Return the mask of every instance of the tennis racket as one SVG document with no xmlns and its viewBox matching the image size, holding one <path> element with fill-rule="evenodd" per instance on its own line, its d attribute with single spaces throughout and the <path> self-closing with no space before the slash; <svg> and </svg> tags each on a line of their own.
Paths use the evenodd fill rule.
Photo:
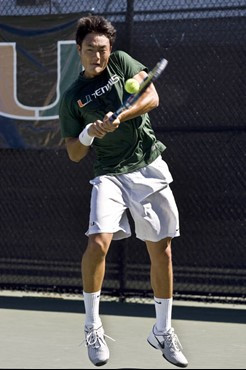
<svg viewBox="0 0 246 370">
<path fill-rule="evenodd" d="M 130 108 L 139 98 L 146 90 L 150 85 L 152 83 L 159 78 L 162 73 L 166 67 L 168 63 L 167 59 L 162 58 L 156 65 L 149 73 L 140 85 L 138 92 L 130 95 L 126 100 L 113 114 L 110 118 L 109 120 L 112 122 L 125 110 Z"/>
</svg>

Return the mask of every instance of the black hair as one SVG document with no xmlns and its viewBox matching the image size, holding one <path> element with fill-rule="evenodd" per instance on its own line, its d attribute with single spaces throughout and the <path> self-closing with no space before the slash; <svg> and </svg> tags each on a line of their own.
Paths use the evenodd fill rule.
<svg viewBox="0 0 246 370">
<path fill-rule="evenodd" d="M 83 40 L 87 34 L 92 33 L 97 33 L 105 35 L 109 40 L 110 41 L 110 45 L 112 46 L 115 40 L 116 36 L 116 30 L 112 24 L 106 19 L 102 16 L 88 15 L 88 16 L 80 18 L 78 21 L 77 25 L 76 36 L 76 42 L 80 47 L 83 41 Z"/>
</svg>

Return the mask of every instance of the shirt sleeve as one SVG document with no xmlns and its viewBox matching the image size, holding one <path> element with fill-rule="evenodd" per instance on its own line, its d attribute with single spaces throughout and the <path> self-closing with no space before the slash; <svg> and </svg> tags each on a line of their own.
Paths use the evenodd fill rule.
<svg viewBox="0 0 246 370">
<path fill-rule="evenodd" d="M 117 51 L 116 53 L 115 51 L 115 56 L 117 59 L 126 80 L 130 78 L 131 78 L 137 74 L 142 71 L 144 71 L 148 73 L 148 68 L 125 52 L 123 51 Z"/>
<path fill-rule="evenodd" d="M 59 109 L 59 118 L 60 122 L 61 134 L 62 138 L 71 137 L 78 137 L 80 133 L 83 129 L 85 125 L 82 121 L 76 114 L 76 112 L 74 112 L 74 108 L 71 102 L 66 93 L 65 93 L 62 98 L 60 102 Z"/>
</svg>

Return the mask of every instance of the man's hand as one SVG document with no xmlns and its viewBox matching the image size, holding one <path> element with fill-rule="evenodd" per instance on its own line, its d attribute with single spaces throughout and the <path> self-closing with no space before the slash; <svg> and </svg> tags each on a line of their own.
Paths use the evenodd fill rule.
<svg viewBox="0 0 246 370">
<path fill-rule="evenodd" d="M 113 112 L 108 112 L 105 116 L 103 120 L 103 129 L 107 132 L 113 132 L 119 127 L 120 123 L 120 122 L 119 118 L 117 118 L 113 121 L 112 122 L 109 120 L 110 118 L 113 114 Z"/>
<path fill-rule="evenodd" d="M 107 132 L 103 127 L 103 122 L 101 120 L 97 120 L 89 127 L 88 132 L 88 134 L 93 137 L 95 137 L 101 139 L 105 136 Z"/>
<path fill-rule="evenodd" d="M 88 130 L 88 134 L 93 137 L 95 137 L 101 139 L 108 133 L 110 132 L 114 132 L 119 126 L 120 125 L 120 121 L 118 118 L 114 121 L 112 123 L 109 119 L 112 115 L 113 114 L 112 112 L 108 112 L 105 116 L 103 120 L 104 121 L 99 120 L 95 121 L 90 127 Z"/>
</svg>

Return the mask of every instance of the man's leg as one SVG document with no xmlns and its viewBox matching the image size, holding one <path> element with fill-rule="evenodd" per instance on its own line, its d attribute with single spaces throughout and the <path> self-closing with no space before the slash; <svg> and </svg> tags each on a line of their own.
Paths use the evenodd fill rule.
<svg viewBox="0 0 246 370">
<path fill-rule="evenodd" d="M 151 262 L 151 283 L 154 295 L 156 314 L 156 322 L 148 338 L 148 342 L 155 348 L 161 350 L 164 358 L 173 364 L 180 367 L 187 367 L 188 362 L 181 350 L 182 348 L 177 336 L 174 332 L 171 324 L 173 291 L 173 273 L 171 247 L 171 238 L 166 238 L 160 241 L 154 242 L 146 241 L 147 247 Z"/>
<path fill-rule="evenodd" d="M 99 315 L 99 306 L 101 289 L 105 273 L 105 263 L 106 257 L 113 235 L 114 234 L 104 234 L 94 234 L 90 235 L 87 248 L 83 256 L 81 265 L 82 277 L 84 300 L 86 316 L 85 325 L 88 327 L 98 327 L 102 324 Z"/>
<path fill-rule="evenodd" d="M 171 238 L 166 238 L 162 240 L 157 242 L 146 241 L 146 243 L 151 262 L 151 269 L 150 274 L 151 284 L 154 294 L 156 313 L 156 328 L 160 333 L 167 332 L 171 327 L 172 304 L 173 290 L 173 270 L 172 265 L 171 242 Z"/>
<path fill-rule="evenodd" d="M 89 236 L 89 240 L 87 248 L 83 256 L 81 265 L 82 271 L 83 291 L 86 316 L 85 321 L 85 339 L 88 350 L 88 354 L 91 361 L 94 365 L 99 366 L 104 365 L 109 360 L 109 351 L 105 340 L 105 336 L 101 320 L 99 314 L 100 293 L 105 273 L 105 260 L 112 238 L 113 234 L 93 234 Z"/>
<path fill-rule="evenodd" d="M 101 290 L 102 285 L 105 273 L 105 260 L 110 244 L 112 240 L 113 234 L 107 233 L 101 234 L 94 234 L 90 235 L 87 248 L 83 256 L 81 265 L 82 273 L 83 290 L 88 293 L 92 293 Z"/>
<path fill-rule="evenodd" d="M 173 294 L 173 270 L 172 265 L 171 242 L 171 238 L 166 238 L 162 240 L 157 242 L 146 241 L 147 249 L 150 257 L 151 263 L 151 284 L 155 297 L 166 299 L 172 298 Z"/>
<path fill-rule="evenodd" d="M 101 325 L 101 321 L 99 317 L 99 308 L 100 294 L 103 281 L 105 273 L 105 263 L 106 257 L 113 235 L 114 234 L 108 234 L 94 234 L 90 235 L 87 248 L 82 258 L 81 271 L 82 269 L 82 280 L 83 286 L 84 300 L 86 315 L 85 325 L 88 327 L 98 327 Z"/>
</svg>

